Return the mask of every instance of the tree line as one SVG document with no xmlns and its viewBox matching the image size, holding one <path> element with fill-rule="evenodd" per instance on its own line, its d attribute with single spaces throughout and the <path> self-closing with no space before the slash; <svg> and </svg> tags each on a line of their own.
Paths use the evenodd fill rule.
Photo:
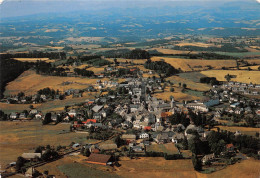
<svg viewBox="0 0 260 178">
<path fill-rule="evenodd" d="M 158 73 L 160 74 L 164 74 L 167 77 L 177 74 L 180 72 L 178 69 L 176 69 L 171 65 L 163 61 L 154 61 L 154 62 L 150 60 L 147 60 L 144 65 L 145 68 L 149 69 L 154 70 Z"/>
</svg>

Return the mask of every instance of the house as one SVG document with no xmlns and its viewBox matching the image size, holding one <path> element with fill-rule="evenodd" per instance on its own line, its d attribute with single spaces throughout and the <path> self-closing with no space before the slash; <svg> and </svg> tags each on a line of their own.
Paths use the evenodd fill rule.
<svg viewBox="0 0 260 178">
<path fill-rule="evenodd" d="M 172 142 L 177 143 L 178 143 L 185 139 L 185 137 L 183 133 L 176 133 L 176 134 L 172 136 Z"/>
<path fill-rule="evenodd" d="M 155 141 L 159 144 L 163 144 L 168 142 L 169 141 L 169 137 L 168 134 L 164 133 L 161 133 L 157 135 L 155 139 Z"/>
<path fill-rule="evenodd" d="M 32 177 L 30 178 L 35 177 L 37 177 L 34 175 L 38 172 L 39 173 L 38 171 L 33 168 L 35 167 L 30 167 L 30 169 L 29 167 L 25 173 L 25 177 Z"/>
<path fill-rule="evenodd" d="M 128 141 L 132 142 L 130 141 L 135 141 L 136 139 L 136 135 L 134 134 L 123 134 L 121 138 L 124 140 Z"/>
<path fill-rule="evenodd" d="M 18 115 L 17 113 L 12 112 L 9 117 L 11 119 L 17 119 Z"/>
<path fill-rule="evenodd" d="M 102 105 L 96 105 L 92 108 L 92 112 L 93 111 L 96 113 L 100 112 L 101 110 L 104 106 Z"/>
<path fill-rule="evenodd" d="M 93 119 L 99 120 L 99 122 L 102 118 L 102 115 L 99 113 L 94 113 L 93 115 Z"/>
<path fill-rule="evenodd" d="M 130 121 L 126 121 L 122 123 L 121 124 L 123 129 L 126 129 L 134 127 L 133 126 L 133 125 Z"/>
<path fill-rule="evenodd" d="M 137 105 L 131 104 L 130 105 L 130 112 L 134 112 L 137 111 L 140 106 L 141 105 L 135 104 Z"/>
<path fill-rule="evenodd" d="M 235 148 L 233 144 L 227 144 L 226 146 L 226 150 L 229 152 L 234 152 L 235 150 Z"/>
<path fill-rule="evenodd" d="M 76 143 L 72 145 L 72 148 L 75 149 L 80 147 L 80 144 L 78 143 Z"/>
<path fill-rule="evenodd" d="M 149 139 L 149 134 L 144 132 L 140 134 L 139 137 L 141 139 Z"/>
<path fill-rule="evenodd" d="M 75 109 L 71 109 L 68 113 L 69 116 L 73 118 L 74 117 L 76 117 L 77 113 Z"/>
<path fill-rule="evenodd" d="M 209 154 L 204 156 L 201 161 L 202 161 L 203 165 L 204 164 L 209 161 L 211 161 L 215 159 L 215 154 L 213 153 L 214 154 Z"/>
<path fill-rule="evenodd" d="M 114 143 L 103 143 L 105 144 L 101 144 L 99 147 L 100 150 L 106 150 L 104 151 L 111 150 L 116 150 L 117 149 L 117 145 Z"/>
<path fill-rule="evenodd" d="M 24 119 L 28 116 L 27 115 L 26 113 L 22 113 L 19 115 L 19 119 Z"/>
<path fill-rule="evenodd" d="M 91 154 L 88 158 L 86 162 L 92 164 L 107 165 L 108 165 L 108 164 L 112 159 L 111 160 L 111 155 L 98 154 L 92 153 Z"/>
<path fill-rule="evenodd" d="M 38 112 L 38 110 L 37 109 L 33 109 L 28 113 L 31 114 L 37 114 Z"/>
<path fill-rule="evenodd" d="M 34 160 L 40 158 L 41 158 L 42 154 L 40 153 L 24 153 L 20 156 L 27 160 Z"/>
<path fill-rule="evenodd" d="M 134 152 L 143 152 L 143 148 L 140 146 L 133 146 L 132 149 Z"/>
<path fill-rule="evenodd" d="M 35 119 L 41 119 L 43 115 L 41 114 L 43 113 L 38 113 L 36 114 L 35 115 Z"/>
</svg>

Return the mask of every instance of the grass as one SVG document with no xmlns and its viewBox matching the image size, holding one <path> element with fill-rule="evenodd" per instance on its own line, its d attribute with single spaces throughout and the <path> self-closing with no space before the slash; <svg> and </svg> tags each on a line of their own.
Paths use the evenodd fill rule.
<svg viewBox="0 0 260 178">
<path fill-rule="evenodd" d="M 218 54 L 231 56 L 238 57 L 242 57 L 253 56 L 260 55 L 260 52 L 239 52 L 241 53 L 237 52 L 214 52 Z"/>
<path fill-rule="evenodd" d="M 69 106 L 79 103 L 85 102 L 86 99 L 94 99 L 96 95 L 97 97 L 99 94 L 99 92 L 95 93 L 85 92 L 83 93 L 83 97 L 77 98 L 73 98 L 70 96 L 66 97 L 66 99 L 62 100 L 56 100 L 50 101 L 40 104 L 33 104 L 34 108 L 35 108 L 45 113 L 49 111 L 63 111 L 65 106 Z M 5 113 L 9 114 L 12 112 L 21 112 L 24 110 L 29 110 L 29 108 L 31 104 L 14 104 L 0 103 L 0 110 L 4 111 Z"/>
<path fill-rule="evenodd" d="M 64 173 L 67 177 L 73 178 L 77 178 L 94 177 L 118 177 L 117 175 L 113 174 L 100 170 L 91 168 L 85 165 L 78 163 L 65 163 L 67 164 L 63 164 L 59 166 L 58 165 L 59 170 Z"/>
<path fill-rule="evenodd" d="M 93 143 L 97 140 L 90 140 L 86 139 L 86 135 L 84 134 L 69 132 L 69 124 L 47 125 L 43 126 L 40 121 L 22 122 L 15 122 L 5 121 L 7 122 L 2 121 L 0 124 L 0 159 L 1 157 L 0 164 L 3 165 L 15 161 L 18 156 L 25 152 L 30 152 L 34 150 L 37 146 L 42 145 L 48 145 L 56 146 L 61 145 L 65 146 L 70 144 L 72 141 L 84 144 L 89 142 Z"/>
<path fill-rule="evenodd" d="M 220 128 L 220 130 L 225 130 L 233 132 L 239 131 L 243 134 L 249 135 L 251 136 L 255 136 L 256 131 L 257 132 L 259 132 L 260 129 L 259 128 L 245 127 L 229 126 L 216 126 Z"/>
<path fill-rule="evenodd" d="M 17 94 L 20 92 L 24 92 L 26 96 L 27 95 L 31 95 L 35 94 L 41 89 L 48 87 L 56 90 L 58 89 L 63 92 L 64 91 L 71 88 L 76 89 L 84 89 L 88 87 L 90 85 L 92 85 L 96 83 L 97 79 L 92 78 L 76 77 L 67 77 L 51 76 L 47 76 L 36 74 L 35 71 L 29 70 L 27 71 L 26 71 L 13 81 L 11 82 L 6 86 L 5 95 L 12 95 Z M 65 82 L 72 82 L 71 84 L 67 85 L 63 85 L 61 84 Z M 110 79 L 106 78 L 103 78 L 102 81 L 107 81 Z"/>
<path fill-rule="evenodd" d="M 161 57 L 152 57 L 152 61 L 159 61 L 162 59 L 166 62 L 170 64 L 177 69 L 179 69 L 179 67 L 182 71 L 186 71 L 201 70 L 199 71 L 208 69 L 207 65 L 208 66 L 210 66 L 214 68 L 215 69 L 220 69 L 223 67 L 235 67 L 236 65 L 236 61 L 234 60 L 212 60 L 194 59 L 185 59 L 179 58 Z"/>
<path fill-rule="evenodd" d="M 236 78 L 232 78 L 231 81 L 235 81 L 245 83 L 250 83 L 250 82 L 258 84 L 260 83 L 260 75 L 259 71 L 254 71 L 236 70 L 209 70 L 207 71 L 201 71 L 201 74 L 205 75 L 209 77 L 216 77 L 217 80 L 222 81 L 226 81 L 225 76 L 225 75 L 229 74 L 232 75 L 236 75 Z"/>
<path fill-rule="evenodd" d="M 154 94 L 154 96 L 160 99 L 167 100 L 169 101 L 171 96 L 173 96 L 176 101 L 191 100 L 195 100 L 200 99 L 199 97 L 187 94 L 182 92 L 182 88 L 180 88 L 174 87 L 175 91 L 173 92 L 170 91 L 170 87 L 166 87 L 164 91 L 165 92 L 159 92 Z"/>
<path fill-rule="evenodd" d="M 166 153 L 171 155 L 174 154 L 178 154 L 178 149 L 174 146 L 176 145 L 172 143 L 168 143 L 166 144 L 156 144 L 147 146 L 147 150 L 145 151 L 150 152 L 161 152 Z"/>
<path fill-rule="evenodd" d="M 53 62 L 56 60 L 51 60 L 48 58 L 13 58 L 16 60 L 23 62 L 37 62 L 38 60 L 41 61 L 49 62 Z"/>
<path fill-rule="evenodd" d="M 182 177 L 196 178 L 196 171 L 194 171 L 193 166 L 191 160 L 164 160 L 166 159 L 160 157 L 156 158 L 150 157 L 146 157 L 142 158 L 134 159 L 132 160 L 122 159 L 118 162 L 122 165 L 118 168 L 117 169 L 116 173 L 121 176 L 126 177 L 169 177 L 184 178 Z"/>
</svg>

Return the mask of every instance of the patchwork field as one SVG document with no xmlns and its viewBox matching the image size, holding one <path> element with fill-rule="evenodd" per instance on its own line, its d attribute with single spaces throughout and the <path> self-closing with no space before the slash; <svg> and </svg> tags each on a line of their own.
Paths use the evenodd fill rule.
<svg viewBox="0 0 260 178">
<path fill-rule="evenodd" d="M 255 71 L 237 70 L 210 70 L 206 71 L 201 71 L 201 74 L 211 77 L 215 77 L 220 81 L 226 81 L 225 76 L 225 75 L 229 74 L 232 75 L 236 75 L 236 78 L 232 78 L 231 81 L 235 81 L 239 82 L 248 83 L 252 82 L 254 84 L 259 84 L 260 82 L 260 73 L 259 71 Z"/>
<path fill-rule="evenodd" d="M 203 70 L 208 69 L 207 65 L 208 66 L 210 66 L 214 68 L 215 69 L 220 69 L 223 67 L 235 67 L 236 65 L 236 61 L 234 60 L 211 60 L 193 59 L 185 59 L 179 58 L 161 57 L 152 57 L 152 61 L 159 61 L 162 59 L 166 62 L 170 64 L 177 69 L 179 68 L 184 71 Z"/>
<path fill-rule="evenodd" d="M 69 132 L 69 124 L 47 125 L 44 127 L 40 121 L 22 122 L 7 122 L 0 122 L 0 151 L 1 149 L 0 156 L 0 165 L 4 165 L 13 161 L 15 161 L 18 156 L 25 152 L 33 151 L 37 146 L 42 145 L 50 145 L 54 146 L 63 145 L 69 145 L 72 141 L 82 143 L 87 143 L 96 142 L 96 140 L 87 140 L 86 135 L 78 133 L 73 132 Z"/>
<path fill-rule="evenodd" d="M 30 70 L 26 71 L 18 77 L 18 78 L 11 82 L 6 86 L 5 95 L 12 95 L 16 94 L 20 92 L 24 92 L 26 96 L 27 95 L 32 95 L 34 94 L 41 89 L 48 87 L 56 90 L 59 89 L 60 91 L 64 91 L 71 88 L 76 89 L 82 89 L 86 88 L 90 85 L 96 83 L 97 79 L 90 78 L 70 77 L 49 76 L 45 76 L 37 74 L 34 71 Z M 65 82 L 71 82 L 70 84 L 66 85 L 61 85 Z M 103 81 L 107 81 L 110 79 L 106 78 L 105 78 L 101 80 Z"/>
</svg>

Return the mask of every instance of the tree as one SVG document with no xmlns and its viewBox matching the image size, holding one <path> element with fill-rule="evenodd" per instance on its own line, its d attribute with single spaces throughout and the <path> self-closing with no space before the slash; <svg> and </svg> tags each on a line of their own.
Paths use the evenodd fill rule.
<svg viewBox="0 0 260 178">
<path fill-rule="evenodd" d="M 52 121 L 51 117 L 51 113 L 46 113 L 46 114 L 42 122 L 43 125 L 47 125 L 48 124 Z"/>
<path fill-rule="evenodd" d="M 187 84 L 183 83 L 183 88 L 186 89 L 187 88 Z"/>
<path fill-rule="evenodd" d="M 200 171 L 202 169 L 202 165 L 201 162 L 197 157 L 197 155 L 193 154 L 192 157 L 192 161 L 194 168 L 196 171 Z"/>
<path fill-rule="evenodd" d="M 227 74 L 226 76 L 225 74 L 225 78 L 227 81 L 228 83 L 231 79 L 231 75 Z"/>
<path fill-rule="evenodd" d="M 171 87 L 170 90 L 172 92 L 174 92 L 175 91 L 173 87 Z"/>
<path fill-rule="evenodd" d="M 29 106 L 30 109 L 34 109 L 34 106 L 32 105 Z"/>
<path fill-rule="evenodd" d="M 181 87 L 181 82 L 179 82 L 179 87 Z"/>
<path fill-rule="evenodd" d="M 119 135 L 115 138 L 115 142 L 117 145 L 119 147 L 125 144 L 124 140 L 121 139 Z"/>
<path fill-rule="evenodd" d="M 17 159 L 16 164 L 16 171 L 20 171 L 23 166 L 24 166 L 25 160 L 23 157 L 19 156 Z"/>
</svg>

